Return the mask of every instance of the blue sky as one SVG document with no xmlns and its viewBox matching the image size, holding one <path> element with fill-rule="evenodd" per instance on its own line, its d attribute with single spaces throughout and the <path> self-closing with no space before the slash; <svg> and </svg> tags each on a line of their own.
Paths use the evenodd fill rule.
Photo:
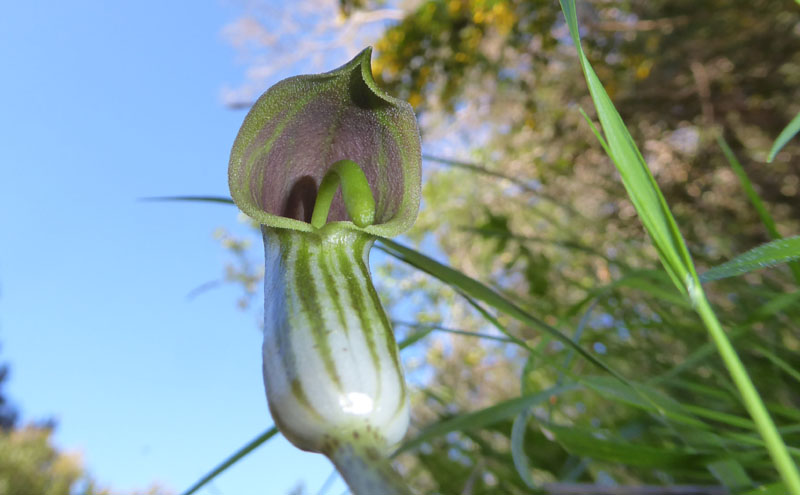
<svg viewBox="0 0 800 495">
<path fill-rule="evenodd" d="M 219 33 L 225 24 L 242 14 L 234 1 L 181 2 L 76 0 L 71 2 L 30 0 L 4 4 L 0 27 L 0 206 L 0 359 L 12 366 L 7 392 L 27 420 L 54 417 L 58 423 L 55 439 L 59 448 L 81 452 L 86 466 L 97 480 L 120 494 L 157 482 L 175 492 L 183 490 L 229 454 L 271 425 L 260 373 L 260 341 L 255 312 L 241 312 L 234 307 L 239 291 L 231 287 L 209 291 L 190 301 L 186 295 L 197 286 L 220 277 L 227 255 L 211 235 L 216 226 L 237 229 L 235 209 L 222 206 L 140 202 L 142 197 L 187 194 L 227 195 L 226 172 L 229 149 L 245 113 L 225 109 L 220 98 L 221 87 L 239 84 L 245 71 Z M 204 493 L 217 495 L 285 494 L 302 479 L 314 494 L 332 469 L 323 457 L 300 452 L 276 438 L 222 476 Z M 346 60 L 330 62 L 331 69 Z"/>
</svg>

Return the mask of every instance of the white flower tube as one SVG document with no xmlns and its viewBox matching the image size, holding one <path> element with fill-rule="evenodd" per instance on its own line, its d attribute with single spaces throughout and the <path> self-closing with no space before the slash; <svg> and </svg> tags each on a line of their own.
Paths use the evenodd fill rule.
<svg viewBox="0 0 800 495">
<path fill-rule="evenodd" d="M 401 440 L 407 429 L 409 418 L 407 393 L 393 333 L 370 278 L 367 258 L 375 237 L 337 224 L 331 224 L 313 233 L 264 227 L 265 261 L 265 319 L 263 353 L 264 378 L 270 410 L 279 429 L 293 444 L 304 450 L 329 454 L 342 441 L 353 442 L 379 449 L 382 453 Z"/>
</svg>

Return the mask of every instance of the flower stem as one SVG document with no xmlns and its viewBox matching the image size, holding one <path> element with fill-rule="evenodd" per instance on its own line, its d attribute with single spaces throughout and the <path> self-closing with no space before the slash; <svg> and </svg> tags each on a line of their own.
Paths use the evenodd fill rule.
<svg viewBox="0 0 800 495">
<path fill-rule="evenodd" d="M 377 449 L 353 443 L 341 443 L 327 455 L 349 487 L 353 495 L 415 495 L 415 492 L 411 489 L 394 469 L 388 459 L 380 453 Z"/>
</svg>

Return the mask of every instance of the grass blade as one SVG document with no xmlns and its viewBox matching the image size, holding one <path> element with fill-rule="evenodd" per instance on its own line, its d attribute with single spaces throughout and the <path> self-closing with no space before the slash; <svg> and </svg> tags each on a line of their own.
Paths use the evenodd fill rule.
<svg viewBox="0 0 800 495">
<path fill-rule="evenodd" d="M 524 450 L 524 439 L 527 428 L 528 421 L 533 411 L 529 409 L 518 414 L 513 423 L 511 435 L 511 451 L 513 464 L 518 474 L 525 484 L 532 490 L 539 490 L 530 473 L 530 465 L 528 457 Z"/>
<path fill-rule="evenodd" d="M 719 134 L 716 139 L 721 149 L 729 164 L 739 179 L 743 189 L 751 203 L 756 210 L 762 222 L 767 229 L 772 239 L 778 239 L 782 237 L 778 232 L 773 218 L 766 209 L 758 193 L 756 192 L 743 167 L 723 137 Z"/>
<path fill-rule="evenodd" d="M 800 384 L 800 373 L 796 370 L 788 363 L 767 349 L 757 345 L 754 350 L 766 358 L 774 365 L 777 367 Z"/>
<path fill-rule="evenodd" d="M 206 202 L 227 204 L 234 205 L 234 203 L 232 199 L 228 197 L 212 196 L 167 196 L 165 197 L 150 197 L 142 198 L 143 201 L 175 201 L 198 202 Z"/>
<path fill-rule="evenodd" d="M 452 268 L 442 264 L 414 250 L 387 239 L 381 238 L 381 249 L 400 260 L 405 262 L 435 277 L 458 290 L 467 296 L 483 302 L 533 328 L 543 332 L 555 338 L 593 364 L 611 374 L 625 384 L 629 384 L 628 380 L 611 368 L 601 360 L 582 348 L 566 335 L 557 329 L 552 327 L 520 308 L 515 304 L 484 284 Z"/>
<path fill-rule="evenodd" d="M 598 435 L 595 429 L 587 429 L 574 426 L 567 427 L 548 424 L 543 424 L 542 428 L 552 433 L 559 444 L 569 453 L 591 458 L 597 461 L 601 461 L 640 467 L 661 468 L 673 466 L 691 467 L 701 465 L 706 460 L 710 460 L 710 456 L 706 453 L 700 453 L 682 449 L 676 447 L 670 448 L 660 446 L 656 447 L 631 443 L 615 439 L 607 439 Z"/>
<path fill-rule="evenodd" d="M 754 486 L 751 479 L 750 479 L 741 463 L 731 458 L 714 461 L 708 464 L 707 467 L 712 474 L 717 480 L 734 493 L 739 493 Z"/>
<path fill-rule="evenodd" d="M 770 318 L 783 311 L 794 306 L 800 299 L 800 289 L 793 292 L 780 294 L 772 298 L 755 311 L 753 316 L 756 321 Z"/>
<path fill-rule="evenodd" d="M 467 331 L 449 328 L 438 325 L 393 321 L 394 326 L 404 326 L 416 328 L 422 328 L 426 329 L 418 333 L 424 333 L 423 337 L 434 330 L 455 335 L 488 340 L 505 343 L 517 344 L 518 342 L 509 338 L 497 336 L 479 332 Z M 416 333 L 397 345 L 402 349 L 410 344 L 405 343 L 414 337 L 413 343 L 419 340 Z"/>
<path fill-rule="evenodd" d="M 758 488 L 744 493 L 741 495 L 784 495 L 787 493 L 785 487 L 783 483 L 774 483 L 776 484 L 764 485 Z"/>
<path fill-rule="evenodd" d="M 764 268 L 770 267 L 795 260 L 800 258 L 800 235 L 790 238 L 780 239 L 764 244 L 742 254 L 727 262 L 712 268 L 700 275 L 701 283 L 740 275 Z"/>
<path fill-rule="evenodd" d="M 770 236 L 774 240 L 782 238 L 771 215 L 766 208 L 757 192 L 755 190 L 744 169 L 727 143 L 721 135 L 717 135 L 717 141 L 731 167 L 739 179 L 742 186 L 748 198 L 760 217 Z M 796 263 L 790 263 L 790 267 L 797 283 L 800 284 L 800 264 Z"/>
<path fill-rule="evenodd" d="M 581 379 L 580 383 L 590 390 L 607 400 L 613 401 L 641 409 L 662 418 L 666 418 L 677 423 L 688 425 L 698 429 L 711 429 L 708 425 L 694 417 L 690 412 L 686 410 L 685 406 L 655 389 L 643 384 L 635 384 L 633 391 L 626 387 L 620 387 L 618 383 L 610 381 L 607 377 L 595 376 L 589 376 Z"/>
<path fill-rule="evenodd" d="M 421 340 L 427 336 L 434 331 L 434 327 L 427 327 L 408 336 L 404 339 L 398 343 L 398 348 L 402 350 L 412 345 Z M 403 325 L 408 325 L 401 323 L 397 322 L 393 322 L 394 326 Z"/>
<path fill-rule="evenodd" d="M 687 293 L 688 280 L 695 276 L 693 263 L 672 215 L 661 192 L 628 131 L 582 49 L 578 33 L 577 20 L 574 1 L 562 0 L 561 4 L 569 29 L 578 52 L 579 59 L 606 139 L 606 148 L 619 171 L 625 188 L 639 215 L 642 222 L 653 240 L 662 263 L 675 284 L 683 293 Z"/>
<path fill-rule="evenodd" d="M 800 495 L 800 473 L 751 379 L 707 299 L 683 239 L 660 191 L 642 156 L 582 49 L 577 21 L 575 0 L 560 0 L 569 31 L 577 50 L 580 63 L 606 139 L 611 158 L 619 171 L 626 190 L 642 222 L 652 239 L 665 269 L 679 290 L 687 294 L 708 331 L 743 400 L 745 407 L 755 423 L 776 468 L 790 492 Z"/>
<path fill-rule="evenodd" d="M 412 449 L 428 441 L 452 432 L 478 429 L 509 418 L 524 410 L 569 391 L 577 389 L 580 385 L 574 383 L 566 385 L 553 387 L 537 393 L 525 395 L 493 405 L 487 408 L 449 418 L 429 426 L 421 431 L 418 435 L 404 444 L 397 450 L 396 454 Z"/>
<path fill-rule="evenodd" d="M 611 152 L 603 136 L 597 128 L 594 123 L 582 107 L 579 107 L 579 111 L 584 118 L 587 123 L 595 136 L 607 155 L 611 156 Z"/>
<path fill-rule="evenodd" d="M 800 112 L 793 119 L 782 131 L 774 143 L 769 153 L 767 161 L 771 163 L 777 154 L 800 130 Z"/>
<path fill-rule="evenodd" d="M 196 492 L 202 487 L 251 452 L 277 434 L 278 430 L 274 426 L 264 432 L 240 449 L 185 491 L 181 495 L 190 495 Z"/>
</svg>

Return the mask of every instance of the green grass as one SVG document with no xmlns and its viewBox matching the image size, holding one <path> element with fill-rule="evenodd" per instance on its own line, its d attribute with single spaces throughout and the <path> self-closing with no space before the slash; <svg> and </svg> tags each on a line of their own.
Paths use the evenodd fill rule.
<svg viewBox="0 0 800 495">
<path fill-rule="evenodd" d="M 654 244 L 665 269 L 678 289 L 685 292 L 705 326 L 740 394 L 746 408 L 755 423 L 776 468 L 790 493 L 800 494 L 800 473 L 790 456 L 787 448 L 738 354 L 727 336 L 706 296 L 683 238 L 660 190 L 638 149 L 581 47 L 574 0 L 561 0 L 561 5 L 604 133 L 607 152 L 617 168 L 630 198 L 643 224 Z"/>
<path fill-rule="evenodd" d="M 799 112 L 783 130 L 776 139 L 768 155 L 768 162 L 772 162 L 777 154 L 800 130 L 800 114 Z M 797 0 L 799 4 L 800 0 Z"/>
<path fill-rule="evenodd" d="M 774 240 L 782 239 L 774 220 L 758 194 L 743 167 L 727 143 L 722 136 L 718 135 L 717 141 L 732 169 L 739 179 L 743 189 L 747 196 L 751 204 L 758 214 L 770 237 Z M 789 266 L 798 285 L 800 285 L 800 264 L 796 263 L 789 263 Z M 783 260 L 779 261 L 777 257 L 769 266 L 784 262 Z M 797 120 L 798 129 L 800 127 L 800 114 Z"/>
</svg>

